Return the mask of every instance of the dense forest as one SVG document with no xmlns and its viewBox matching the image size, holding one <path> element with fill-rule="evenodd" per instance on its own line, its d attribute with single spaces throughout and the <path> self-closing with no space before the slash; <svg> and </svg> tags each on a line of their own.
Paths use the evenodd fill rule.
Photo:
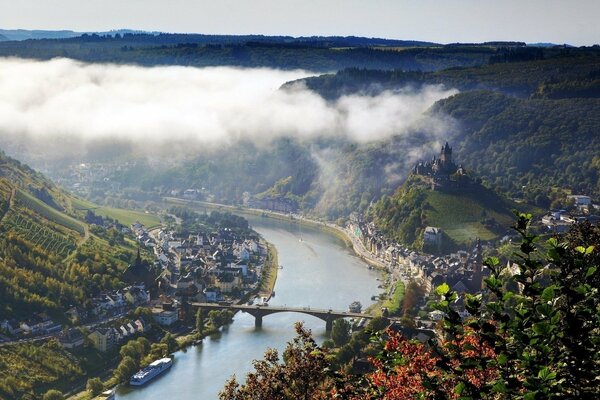
<svg viewBox="0 0 600 400">
<path fill-rule="evenodd" d="M 0 56 L 10 56 L 40 59 L 49 59 L 55 57 L 66 57 L 88 62 L 128 63 L 148 66 L 155 65 L 187 65 L 196 67 L 226 65 L 245 67 L 268 67 L 282 69 L 304 69 L 312 71 L 328 72 L 348 68 L 393 69 L 430 71 L 454 67 L 475 66 L 487 63 L 490 58 L 502 53 L 507 46 L 522 46 L 522 43 L 492 43 L 477 45 L 454 45 L 442 46 L 424 42 L 360 38 L 354 37 L 311 37 L 303 38 L 252 36 L 228 36 L 161 34 L 157 35 L 128 33 L 113 35 L 85 35 L 75 38 L 16 41 L 0 41 Z"/>
</svg>

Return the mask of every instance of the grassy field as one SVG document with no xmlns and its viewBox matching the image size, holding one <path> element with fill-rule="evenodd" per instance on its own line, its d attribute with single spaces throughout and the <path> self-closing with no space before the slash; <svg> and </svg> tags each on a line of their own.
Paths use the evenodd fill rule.
<svg viewBox="0 0 600 400">
<path fill-rule="evenodd" d="M 147 228 L 151 228 L 160 225 L 160 219 L 157 215 L 140 211 L 116 208 L 105 206 L 99 206 L 83 199 L 72 197 L 71 200 L 72 205 L 75 211 L 90 210 L 99 216 L 108 217 L 117 220 L 122 224 L 128 226 L 136 222 L 143 224 Z"/>
<path fill-rule="evenodd" d="M 403 296 L 404 298 L 405 287 L 404 283 L 399 281 L 394 289 L 394 291 L 390 298 L 389 298 L 383 302 L 382 307 L 387 308 L 390 315 L 393 316 L 398 314 L 402 306 Z"/>
<path fill-rule="evenodd" d="M 498 226 L 508 228 L 512 224 L 514 217 L 508 203 L 504 203 L 501 199 L 483 191 L 478 190 L 474 192 L 466 192 L 447 193 L 436 191 L 428 192 L 427 199 L 430 207 L 426 210 L 427 225 L 441 227 L 454 241 L 460 244 L 472 242 L 477 236 L 483 240 L 490 240 L 498 237 L 498 232 L 494 232 L 489 226 L 484 225 L 484 220 L 494 219 Z"/>
<path fill-rule="evenodd" d="M 142 224 L 147 228 L 151 228 L 160 225 L 160 219 L 157 215 L 140 211 L 129 210 L 109 207 L 99 207 L 93 211 L 98 215 L 112 218 L 127 226 L 129 226 L 137 221 Z"/>
</svg>

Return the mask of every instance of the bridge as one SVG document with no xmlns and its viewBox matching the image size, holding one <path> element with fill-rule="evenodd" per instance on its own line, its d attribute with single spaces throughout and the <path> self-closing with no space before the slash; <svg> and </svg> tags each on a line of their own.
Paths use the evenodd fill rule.
<svg viewBox="0 0 600 400">
<path fill-rule="evenodd" d="M 209 311 L 214 310 L 230 310 L 235 312 L 242 311 L 254 316 L 255 320 L 255 327 L 262 327 L 263 317 L 272 314 L 286 312 L 292 312 L 310 315 L 322 319 L 326 324 L 326 331 L 331 331 L 334 321 L 341 318 L 362 318 L 371 319 L 376 316 L 366 314 L 349 312 L 319 309 L 315 309 L 308 307 L 290 307 L 255 305 L 247 305 L 231 304 L 231 305 L 215 303 L 201 303 L 193 302 L 189 304 L 193 307 Z"/>
</svg>

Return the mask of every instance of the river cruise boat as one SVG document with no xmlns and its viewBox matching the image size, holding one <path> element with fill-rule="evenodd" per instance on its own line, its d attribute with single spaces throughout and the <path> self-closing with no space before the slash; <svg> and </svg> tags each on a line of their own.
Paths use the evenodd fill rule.
<svg viewBox="0 0 600 400">
<path fill-rule="evenodd" d="M 362 305 L 360 302 L 356 301 L 355 301 L 351 303 L 348 308 L 348 311 L 352 313 L 361 313 L 362 309 Z"/>
<path fill-rule="evenodd" d="M 163 358 L 153 362 L 149 365 L 142 369 L 132 376 L 129 383 L 133 386 L 141 386 L 160 375 L 161 374 L 171 368 L 172 364 L 172 358 Z"/>
</svg>

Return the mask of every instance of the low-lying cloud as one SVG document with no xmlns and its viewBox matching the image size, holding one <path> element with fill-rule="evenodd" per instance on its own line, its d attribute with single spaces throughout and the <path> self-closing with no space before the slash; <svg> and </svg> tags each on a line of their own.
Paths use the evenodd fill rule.
<svg viewBox="0 0 600 400">
<path fill-rule="evenodd" d="M 360 142 L 368 142 L 407 132 L 417 124 L 428 124 L 435 128 L 436 122 L 423 117 L 423 112 L 438 100 L 457 92 L 440 86 L 427 86 L 419 90 L 386 91 L 376 96 L 356 95 L 343 96 L 332 103 L 299 84 L 285 90 L 278 90 L 283 83 L 315 74 L 303 70 L 244 69 L 225 67 L 200 68 L 173 66 L 147 68 L 143 67 L 105 64 L 87 64 L 68 59 L 56 59 L 45 61 L 0 58 L 0 136 L 46 139 L 67 138 L 86 141 L 123 140 L 148 144 L 161 144 L 168 141 L 191 141 L 202 144 L 234 142 L 243 139 L 260 142 L 283 136 L 310 138 L 321 136 L 341 136 Z"/>
<path fill-rule="evenodd" d="M 225 67 L 198 68 L 173 66 L 149 68 L 106 64 L 87 64 L 67 59 L 40 61 L 17 59 L 0 59 L 0 133 L 48 138 L 69 136 L 87 139 L 123 139 L 147 142 L 174 140 L 192 140 L 204 143 L 231 142 L 240 139 L 262 140 L 282 136 L 308 138 L 324 135 L 341 135 L 360 142 L 366 142 L 404 133 L 422 118 L 422 113 L 436 101 L 457 92 L 438 86 L 428 86 L 418 91 L 406 89 L 395 92 L 386 91 L 376 96 L 348 95 L 329 103 L 317 94 L 299 85 L 287 90 L 278 90 L 283 83 L 314 74 L 306 71 L 285 71 L 260 68 L 244 69 Z"/>
</svg>

